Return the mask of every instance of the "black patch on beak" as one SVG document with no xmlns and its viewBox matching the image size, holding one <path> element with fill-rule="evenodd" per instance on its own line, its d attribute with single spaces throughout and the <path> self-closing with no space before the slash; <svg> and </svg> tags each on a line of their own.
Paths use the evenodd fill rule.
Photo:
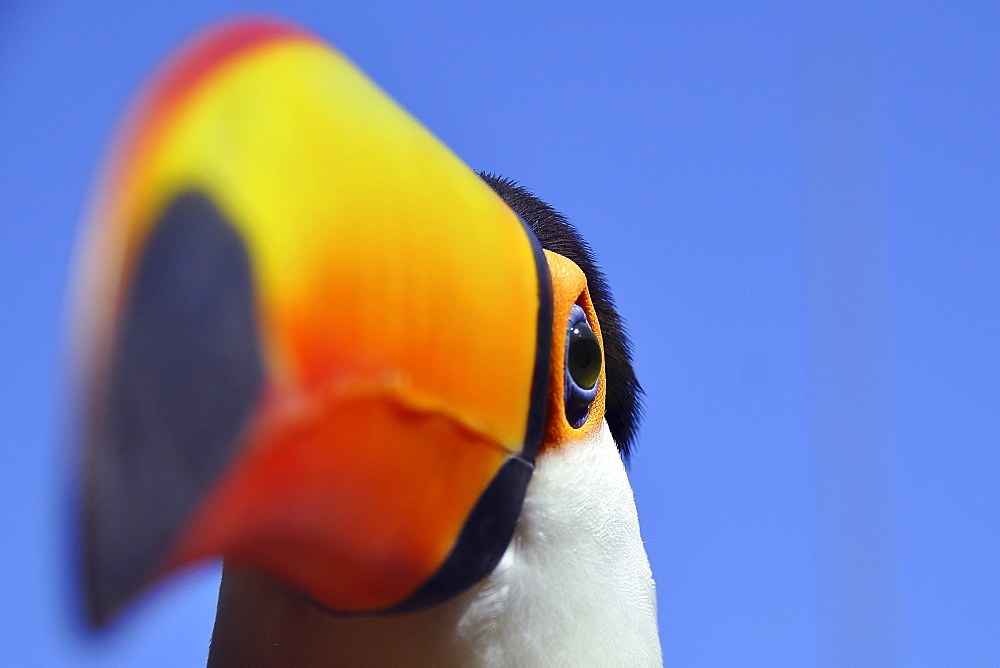
<svg viewBox="0 0 1000 668">
<path fill-rule="evenodd" d="M 171 201 L 154 226 L 137 257 L 132 282 L 127 288 L 105 370 L 91 381 L 85 432 L 84 544 L 88 614 L 92 624 L 102 625 L 156 573 L 194 511 L 231 461 L 255 406 L 265 378 L 258 331 L 252 270 L 243 240 L 208 196 L 198 191 L 185 191 Z"/>
</svg>

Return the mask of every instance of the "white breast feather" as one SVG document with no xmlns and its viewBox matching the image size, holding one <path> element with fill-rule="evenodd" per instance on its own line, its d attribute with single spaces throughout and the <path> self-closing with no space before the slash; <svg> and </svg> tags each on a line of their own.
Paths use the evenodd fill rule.
<svg viewBox="0 0 1000 668">
<path fill-rule="evenodd" d="M 663 664 L 658 636 L 654 582 L 641 539 L 633 492 L 606 423 L 596 435 L 546 451 L 539 457 L 514 538 L 496 570 L 474 589 L 458 627 L 458 644 L 464 647 L 471 664 L 491 666 L 657 666 Z"/>
</svg>

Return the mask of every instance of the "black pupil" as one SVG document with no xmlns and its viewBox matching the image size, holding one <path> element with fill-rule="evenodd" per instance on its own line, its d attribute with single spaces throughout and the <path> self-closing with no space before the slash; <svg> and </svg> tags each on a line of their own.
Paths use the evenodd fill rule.
<svg viewBox="0 0 1000 668">
<path fill-rule="evenodd" d="M 569 355 L 569 369 L 571 377 L 581 388 L 590 389 L 595 385 L 598 379 L 601 367 L 601 350 L 595 336 L 586 323 L 582 322 L 571 329 Z"/>
</svg>

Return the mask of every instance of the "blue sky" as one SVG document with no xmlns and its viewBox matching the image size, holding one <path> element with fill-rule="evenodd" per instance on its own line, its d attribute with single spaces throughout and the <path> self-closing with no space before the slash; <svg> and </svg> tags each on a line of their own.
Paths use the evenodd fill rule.
<svg viewBox="0 0 1000 668">
<path fill-rule="evenodd" d="M 292 18 L 335 44 L 473 167 L 517 179 L 566 214 L 594 246 L 633 334 L 638 371 L 647 391 L 646 418 L 630 473 L 658 589 L 661 636 L 667 665 L 804 665 L 817 664 L 996 665 L 1000 660 L 1000 95 L 1000 6 L 996 3 L 673 3 L 531 4 L 266 2 L 5 2 L 0 11 L 0 433 L 5 459 L 0 471 L 0 643 L 11 665 L 195 665 L 206 657 L 218 574 L 207 566 L 156 591 L 106 635 L 95 639 L 80 631 L 70 555 L 72 455 L 66 437 L 65 295 L 74 240 L 101 152 L 131 94 L 160 59 L 189 34 L 213 20 L 252 9 Z"/>
</svg>

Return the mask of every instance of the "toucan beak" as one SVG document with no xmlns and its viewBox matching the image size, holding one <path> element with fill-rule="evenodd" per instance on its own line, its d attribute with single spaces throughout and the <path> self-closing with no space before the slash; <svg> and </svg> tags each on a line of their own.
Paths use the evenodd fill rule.
<svg viewBox="0 0 1000 668">
<path fill-rule="evenodd" d="M 350 612 L 405 610 L 435 603 L 466 588 L 492 569 L 510 540 L 542 434 L 553 345 L 551 288 L 546 261 L 530 231 L 475 174 L 329 46 L 296 28 L 253 19 L 216 28 L 189 45 L 147 86 L 112 152 L 89 224 L 77 302 L 78 384 L 84 466 L 82 522 L 86 597 L 91 621 L 103 625 L 152 580 L 188 563 L 215 555 L 280 578 L 328 609 Z"/>
</svg>

